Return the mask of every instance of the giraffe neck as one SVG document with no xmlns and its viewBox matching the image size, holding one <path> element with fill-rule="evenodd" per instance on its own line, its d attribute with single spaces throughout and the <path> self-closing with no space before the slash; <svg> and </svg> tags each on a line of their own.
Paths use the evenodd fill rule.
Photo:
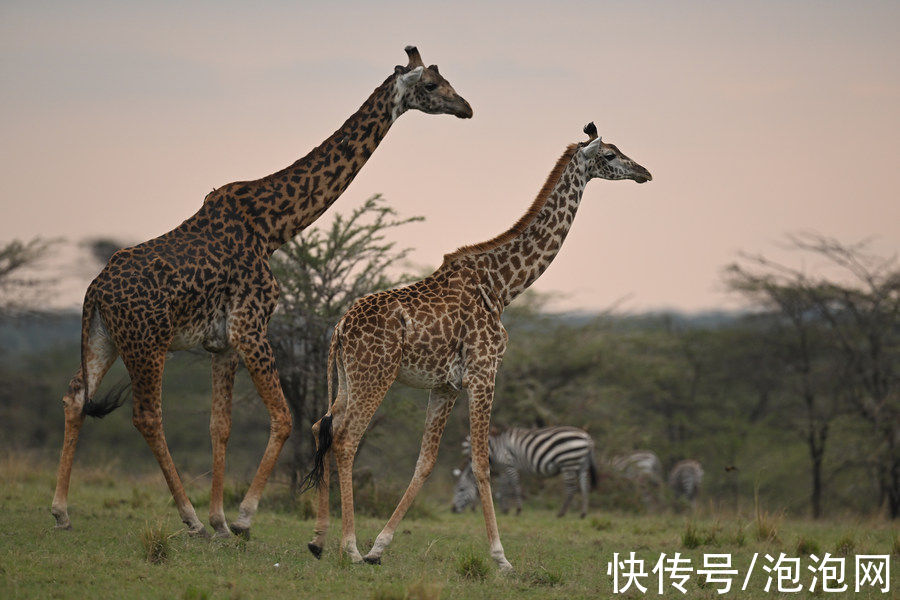
<svg viewBox="0 0 900 600">
<path fill-rule="evenodd" d="M 256 181 L 235 183 L 230 190 L 236 198 L 240 212 L 245 214 L 256 234 L 262 237 L 268 252 L 272 253 L 319 217 L 336 201 L 349 185 L 385 136 L 393 122 L 404 111 L 398 107 L 397 77 L 392 75 L 372 93 L 359 109 L 334 133 L 305 156 L 286 168 Z"/>
<path fill-rule="evenodd" d="M 557 255 L 571 227 L 588 180 L 585 164 L 580 152 L 575 152 L 543 206 L 524 230 L 513 238 L 489 250 L 483 255 L 487 268 L 482 284 L 487 288 L 502 310 L 544 273 Z"/>
</svg>

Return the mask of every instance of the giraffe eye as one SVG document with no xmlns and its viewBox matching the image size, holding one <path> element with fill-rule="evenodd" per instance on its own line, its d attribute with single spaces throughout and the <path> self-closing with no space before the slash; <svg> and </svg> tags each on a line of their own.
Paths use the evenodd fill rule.
<svg viewBox="0 0 900 600">
<path fill-rule="evenodd" d="M 606 154 L 602 156 L 608 161 L 611 161 L 615 159 L 616 157 L 617 156 L 613 153 L 609 153 L 611 154 Z"/>
<path fill-rule="evenodd" d="M 429 92 L 431 92 L 437 89 L 438 85 L 436 83 L 430 82 L 432 83 L 427 83 L 424 85 L 424 89 Z"/>
</svg>

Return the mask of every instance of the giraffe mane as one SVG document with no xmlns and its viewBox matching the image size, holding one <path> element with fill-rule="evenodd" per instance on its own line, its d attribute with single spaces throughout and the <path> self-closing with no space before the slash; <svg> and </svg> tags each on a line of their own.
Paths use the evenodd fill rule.
<svg viewBox="0 0 900 600">
<path fill-rule="evenodd" d="M 568 146 L 555 165 L 535 199 L 523 215 L 508 229 L 495 237 L 480 243 L 462 246 L 453 252 L 445 255 L 444 260 L 445 265 L 460 257 L 484 253 L 496 248 L 510 241 L 524 232 L 527 227 L 531 224 L 543 208 L 552 192 L 575 153 L 583 144 L 573 143 Z"/>
</svg>

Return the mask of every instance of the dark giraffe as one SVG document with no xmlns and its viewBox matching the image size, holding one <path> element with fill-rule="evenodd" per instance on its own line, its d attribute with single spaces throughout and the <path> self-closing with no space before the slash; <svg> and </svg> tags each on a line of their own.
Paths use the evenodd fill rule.
<svg viewBox="0 0 900 600">
<path fill-rule="evenodd" d="M 116 406 L 90 401 L 101 380 L 117 357 L 121 356 L 131 379 L 134 402 L 133 422 L 156 456 L 182 519 L 191 534 L 208 535 L 187 497 L 162 433 L 161 382 L 167 352 L 201 346 L 212 353 L 213 400 L 210 427 L 213 452 L 213 475 L 209 519 L 217 535 L 229 536 L 223 508 L 223 487 L 225 452 L 231 425 L 231 391 L 239 359 L 244 363 L 270 415 L 270 437 L 257 472 L 230 530 L 246 536 L 264 487 L 293 423 L 283 395 L 267 338 L 267 324 L 278 300 L 278 287 L 267 262 L 272 253 L 315 220 L 343 193 L 399 116 L 409 109 L 470 119 L 473 109 L 440 74 L 436 65 L 425 67 L 415 46 L 406 48 L 410 63 L 398 67 L 338 130 L 311 152 L 288 167 L 262 179 L 231 183 L 209 193 L 199 211 L 172 231 L 150 241 L 117 252 L 87 289 L 83 307 L 80 368 L 64 396 L 65 434 L 52 509 L 58 528 L 71 528 L 66 503 L 76 441 L 86 415 L 101 416 Z"/>
<path fill-rule="evenodd" d="M 318 516 L 313 540 L 307 546 L 317 557 L 321 554 L 328 525 L 328 490 L 331 453 L 337 464 L 341 496 L 342 548 L 354 562 L 379 562 L 398 525 L 433 468 L 446 421 L 461 389 L 468 394 L 473 472 L 477 481 L 492 556 L 501 570 L 511 570 L 500 541 L 490 489 L 488 457 L 488 437 L 495 376 L 506 347 L 507 334 L 500 320 L 504 308 L 543 273 L 558 253 L 574 219 L 586 185 L 590 179 L 630 179 L 642 184 L 651 179 L 650 173 L 610 144 L 602 143 L 592 123 L 584 128 L 591 140 L 567 147 L 531 206 L 511 228 L 488 241 L 464 247 L 445 256 L 442 266 L 428 277 L 407 287 L 371 294 L 357 301 L 334 328 L 328 364 L 329 384 L 334 367 L 338 375 L 337 397 L 325 416 L 312 427 L 318 441 L 314 471 L 307 477 L 318 489 Z M 357 446 L 371 419 L 393 382 L 430 390 L 423 441 L 413 477 L 392 516 L 365 557 L 357 550 L 353 507 L 352 468 Z"/>
</svg>

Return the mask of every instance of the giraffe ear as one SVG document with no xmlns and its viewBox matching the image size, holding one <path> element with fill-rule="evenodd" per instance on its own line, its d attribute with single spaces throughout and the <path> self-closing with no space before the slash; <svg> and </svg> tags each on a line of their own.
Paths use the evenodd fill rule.
<svg viewBox="0 0 900 600">
<path fill-rule="evenodd" d="M 585 146 L 581 148 L 580 152 L 587 158 L 594 158 L 597 154 L 599 150 L 601 141 L 599 137 L 590 142 Z"/>
<path fill-rule="evenodd" d="M 401 75 L 399 79 L 402 86 L 407 88 L 412 86 L 416 84 L 422 76 L 425 67 L 419 66 L 405 74 Z"/>
</svg>

